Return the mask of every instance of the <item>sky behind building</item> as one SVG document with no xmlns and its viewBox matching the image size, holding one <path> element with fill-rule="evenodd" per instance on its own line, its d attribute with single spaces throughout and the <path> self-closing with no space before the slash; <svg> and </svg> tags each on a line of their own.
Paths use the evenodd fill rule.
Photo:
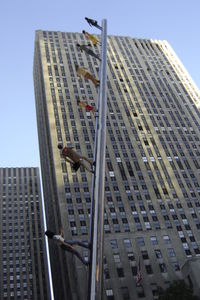
<svg viewBox="0 0 200 300">
<path fill-rule="evenodd" d="M 170 0 L 166 1 L 154 0 L 142 0 L 138 1 L 130 0 L 123 1 L 115 0 L 87 1 L 41 0 L 30 1 L 20 0 L 8 0 L 1 3 L 0 18 L 1 33 L 0 66 L 1 98 L 0 96 L 1 107 L 0 126 L 1 130 L 0 167 L 8 167 L 39 166 L 39 156 L 34 95 L 33 80 L 33 61 L 35 30 L 39 29 L 46 30 L 70 32 L 80 32 L 84 29 L 92 33 L 99 33 L 95 28 L 90 28 L 84 19 L 86 16 L 95 19 L 100 23 L 103 18 L 107 18 L 109 35 L 116 35 L 129 36 L 136 38 L 167 40 L 172 47 L 199 88 L 200 88 L 200 79 L 199 72 L 200 64 L 199 60 L 200 46 L 199 32 L 200 24 L 199 14 L 200 6 L 200 0 Z"/>
</svg>

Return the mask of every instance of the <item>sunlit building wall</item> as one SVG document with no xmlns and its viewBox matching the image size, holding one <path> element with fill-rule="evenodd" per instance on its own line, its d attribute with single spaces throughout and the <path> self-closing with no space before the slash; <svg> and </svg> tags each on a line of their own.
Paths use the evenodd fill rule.
<svg viewBox="0 0 200 300">
<path fill-rule="evenodd" d="M 165 41 L 134 39 L 130 37 L 108 36 L 108 44 L 107 97 L 108 101 L 105 198 L 104 228 L 105 232 L 104 285 L 104 299 L 156 299 L 158 287 L 167 288 L 171 281 L 183 278 L 180 268 L 189 258 L 199 256 L 200 232 L 200 184 L 199 141 L 200 120 L 199 105 L 200 93 L 189 75 L 169 44 Z M 64 228 L 66 238 L 88 240 L 90 208 L 91 174 L 82 169 L 76 173 L 61 157 L 57 147 L 57 143 L 73 144 L 77 151 L 92 159 L 95 130 L 95 116 L 77 106 L 77 100 L 86 101 L 95 107 L 97 96 L 97 90 L 91 82 L 77 77 L 75 65 L 84 67 L 97 78 L 100 61 L 79 51 L 76 44 L 88 44 L 83 34 L 45 31 L 37 30 L 35 38 L 34 78 L 37 119 L 45 205 L 49 229 L 57 231 Z M 66 296 L 70 299 L 82 299 L 85 294 L 87 267 L 81 265 L 76 258 L 64 253 L 51 243 L 49 243 L 55 299 Z M 140 259 L 142 281 L 136 285 L 137 266 Z M 92 47 L 93 51 L 100 54 L 100 47 Z M 79 249 L 85 257 L 89 254 Z"/>
</svg>

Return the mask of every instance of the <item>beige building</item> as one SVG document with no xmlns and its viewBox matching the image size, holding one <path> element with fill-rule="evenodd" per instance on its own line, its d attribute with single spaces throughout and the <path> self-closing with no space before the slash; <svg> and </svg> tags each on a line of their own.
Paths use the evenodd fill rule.
<svg viewBox="0 0 200 300">
<path fill-rule="evenodd" d="M 199 162 L 200 94 L 194 83 L 170 46 L 166 41 L 134 39 L 130 37 L 108 36 L 108 83 L 107 96 L 108 101 L 105 198 L 104 227 L 105 231 L 104 288 L 104 299 L 126 300 L 131 299 L 156 299 L 158 285 L 166 289 L 171 281 L 184 278 L 179 268 L 189 258 L 199 256 L 200 232 L 200 166 Z M 48 228 L 57 232 L 63 226 L 66 238 L 88 240 L 90 209 L 91 174 L 83 169 L 76 172 L 61 157 L 57 147 L 58 143 L 73 144 L 77 151 L 92 159 L 95 130 L 95 118 L 93 114 L 82 109 L 77 104 L 77 100 L 86 101 L 91 105 L 95 106 L 98 92 L 92 82 L 77 77 L 75 64 L 85 68 L 97 78 L 99 67 L 99 61 L 77 49 L 76 44 L 88 43 L 83 34 L 75 33 L 54 32 L 38 30 L 35 37 L 34 78 L 37 118 L 44 196 Z M 55 299 L 86 299 L 86 287 L 87 267 L 81 265 L 75 257 L 58 249 L 58 247 L 49 242 Z M 142 280 L 138 286 L 136 280 L 137 266 L 140 258 Z M 99 55 L 100 49 L 92 46 L 93 51 Z M 88 252 L 83 250 L 82 254 L 87 258 Z"/>
</svg>

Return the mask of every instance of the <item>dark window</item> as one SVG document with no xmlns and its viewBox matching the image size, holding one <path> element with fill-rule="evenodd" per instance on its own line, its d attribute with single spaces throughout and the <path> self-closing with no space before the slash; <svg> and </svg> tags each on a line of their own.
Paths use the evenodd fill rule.
<svg viewBox="0 0 200 300">
<path fill-rule="evenodd" d="M 109 279 L 110 277 L 109 270 L 110 269 L 106 268 L 104 270 L 104 275 L 105 279 Z"/>
<path fill-rule="evenodd" d="M 123 268 L 117 268 L 118 277 L 124 277 L 124 273 Z"/>
<path fill-rule="evenodd" d="M 144 290 L 142 286 L 138 286 L 136 289 L 138 297 L 141 298 L 145 297 L 145 295 Z"/>
<path fill-rule="evenodd" d="M 154 252 L 155 250 L 155 254 L 157 258 L 162 258 L 161 250 L 159 249 L 155 249 Z"/>
<path fill-rule="evenodd" d="M 134 261 L 135 259 L 133 252 L 128 252 L 127 256 L 128 254 L 128 258 L 130 261 Z"/>
<path fill-rule="evenodd" d="M 149 258 L 148 253 L 145 249 L 143 252 L 142 250 L 142 256 L 144 260 L 150 259 Z"/>
<path fill-rule="evenodd" d="M 129 292 L 127 287 L 121 287 L 122 299 L 125 300 L 129 300 L 130 298 Z"/>
<path fill-rule="evenodd" d="M 163 263 L 159 264 L 159 265 L 161 273 L 166 273 L 167 271 L 167 269 L 165 263 Z"/>
<path fill-rule="evenodd" d="M 136 276 L 137 274 L 137 266 L 132 266 L 131 268 L 133 276 Z"/>
<path fill-rule="evenodd" d="M 151 265 L 145 265 L 145 267 L 147 274 L 153 274 L 153 271 Z"/>
</svg>

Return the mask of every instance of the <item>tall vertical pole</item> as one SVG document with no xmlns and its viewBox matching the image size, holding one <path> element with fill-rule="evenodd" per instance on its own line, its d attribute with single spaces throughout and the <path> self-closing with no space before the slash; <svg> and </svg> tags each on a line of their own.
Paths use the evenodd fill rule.
<svg viewBox="0 0 200 300">
<path fill-rule="evenodd" d="M 96 170 L 95 174 L 96 178 L 95 183 L 95 202 L 94 211 L 93 234 L 92 255 L 91 278 L 90 300 L 103 300 L 103 258 L 104 236 L 104 197 L 105 175 L 105 162 L 106 140 L 106 120 L 107 98 L 106 94 L 107 86 L 107 76 L 106 72 L 107 62 L 107 22 L 104 18 L 102 21 L 101 46 L 101 56 L 100 81 L 99 94 L 98 105 L 99 121 L 97 133 L 96 166 Z"/>
</svg>

